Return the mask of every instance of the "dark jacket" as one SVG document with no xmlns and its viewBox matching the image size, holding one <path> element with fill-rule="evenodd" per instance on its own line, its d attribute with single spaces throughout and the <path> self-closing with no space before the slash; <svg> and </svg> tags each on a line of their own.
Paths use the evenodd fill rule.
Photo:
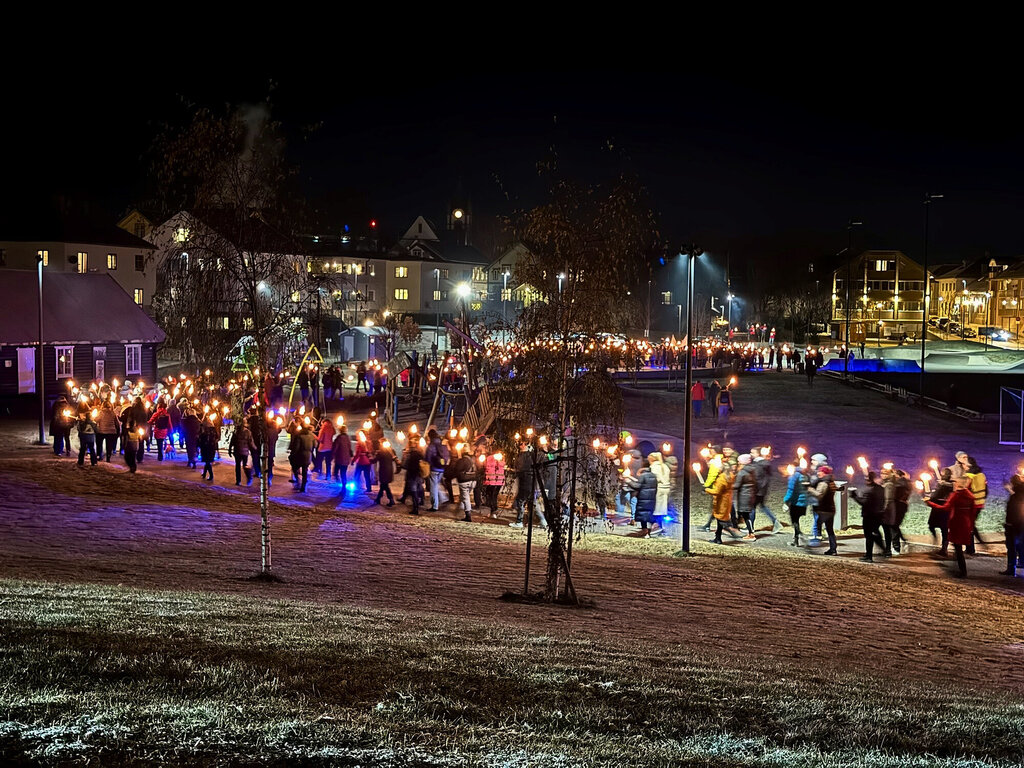
<svg viewBox="0 0 1024 768">
<path fill-rule="evenodd" d="M 463 455 L 454 462 L 454 472 L 455 478 L 460 484 L 472 482 L 476 480 L 476 463 L 470 455 Z"/>
<path fill-rule="evenodd" d="M 432 471 L 443 471 L 447 463 L 450 454 L 439 437 L 433 439 L 427 448 L 426 455 L 426 459 L 430 465 Z"/>
<path fill-rule="evenodd" d="M 737 514 L 746 517 L 756 504 L 757 492 L 757 478 L 756 469 L 752 462 L 741 466 L 735 476 L 733 484 L 734 501 Z"/>
<path fill-rule="evenodd" d="M 256 449 L 251 432 L 247 426 L 239 425 L 233 432 L 230 442 L 229 449 L 229 453 L 239 457 L 246 457 L 251 453 L 255 453 Z"/>
<path fill-rule="evenodd" d="M 197 445 L 202 423 L 195 413 L 191 413 L 184 416 L 182 420 L 182 430 L 187 445 Z"/>
<path fill-rule="evenodd" d="M 376 452 L 377 472 L 378 483 L 382 486 L 391 482 L 395 473 L 395 455 L 390 447 L 382 447 Z"/>
<path fill-rule="evenodd" d="M 202 425 L 199 436 L 198 444 L 201 459 L 205 462 L 212 462 L 216 457 L 218 442 L 218 437 L 216 429 L 210 425 L 204 422 Z"/>
<path fill-rule="evenodd" d="M 884 490 L 878 483 L 870 483 L 863 491 L 852 489 L 850 495 L 861 507 L 862 519 L 865 527 L 874 527 L 881 523 L 885 505 Z"/>
<path fill-rule="evenodd" d="M 297 467 L 308 466 L 312 458 L 312 453 L 316 440 L 315 435 L 307 429 L 303 429 L 293 435 L 290 444 L 290 459 L 292 464 Z"/>
<path fill-rule="evenodd" d="M 637 493 L 636 519 L 643 522 L 652 522 L 656 505 L 658 479 L 648 468 L 639 473 L 636 478 L 639 487 Z"/>
<path fill-rule="evenodd" d="M 755 472 L 757 489 L 756 494 L 759 499 L 766 498 L 771 486 L 772 466 L 770 461 L 765 458 L 760 458 L 752 462 Z"/>
</svg>

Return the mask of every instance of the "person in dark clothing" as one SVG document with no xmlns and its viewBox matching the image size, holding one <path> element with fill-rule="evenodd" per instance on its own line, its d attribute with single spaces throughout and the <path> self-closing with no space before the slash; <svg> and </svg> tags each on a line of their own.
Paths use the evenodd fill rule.
<svg viewBox="0 0 1024 768">
<path fill-rule="evenodd" d="M 193 408 L 187 408 L 182 419 L 181 430 L 183 434 L 187 459 L 187 466 L 194 469 L 197 465 L 197 455 L 200 431 L 202 426 L 202 422 Z"/>
<path fill-rule="evenodd" d="M 139 428 L 146 430 L 140 437 L 137 453 L 137 462 L 141 464 L 144 458 L 149 432 L 149 415 L 141 397 L 136 396 L 130 408 L 132 412 L 133 419 Z"/>
<path fill-rule="evenodd" d="M 84 466 L 84 458 L 87 451 L 89 453 L 91 465 L 95 466 L 97 463 L 96 440 L 96 427 L 91 412 L 87 410 L 83 410 L 78 417 L 77 425 L 78 437 L 80 446 L 77 462 L 78 466 Z"/>
<path fill-rule="evenodd" d="M 452 464 L 454 471 L 454 480 L 458 483 L 459 491 L 459 501 L 464 513 L 464 522 L 472 522 L 471 514 L 473 507 L 472 495 L 476 482 L 476 463 L 468 448 L 464 448 L 457 459 Z"/>
<path fill-rule="evenodd" d="M 363 392 L 368 390 L 367 373 L 367 366 L 365 362 L 362 361 L 358 363 L 356 370 L 357 378 L 355 389 L 356 393 L 360 392 L 361 387 Z"/>
<path fill-rule="evenodd" d="M 534 455 L 530 452 L 528 443 L 522 442 L 520 446 L 520 452 L 516 461 L 517 494 L 515 498 L 514 507 L 517 516 L 515 521 L 508 526 L 521 529 L 526 508 L 532 505 L 542 528 L 547 528 L 547 522 L 543 509 L 534 504 L 535 482 L 533 469 Z"/>
<path fill-rule="evenodd" d="M 309 427 L 303 424 L 293 433 L 289 448 L 289 458 L 296 481 L 296 492 L 305 492 L 308 479 L 308 472 L 316 439 Z"/>
<path fill-rule="evenodd" d="M 128 408 L 122 413 L 121 428 L 123 454 L 130 473 L 134 474 L 137 470 L 137 457 L 138 445 L 145 429 L 135 422 L 132 410 Z"/>
<path fill-rule="evenodd" d="M 637 488 L 636 520 L 641 524 L 641 537 L 649 536 L 649 524 L 653 522 L 657 496 L 658 481 L 656 476 L 649 467 L 643 467 L 636 476 Z"/>
<path fill-rule="evenodd" d="M 926 502 L 931 509 L 928 521 L 928 526 L 933 537 L 937 537 L 937 531 L 941 534 L 941 545 L 940 556 L 944 558 L 948 556 L 948 520 L 949 514 L 944 505 L 954 488 L 951 469 L 947 467 L 942 469 L 937 486 L 932 490 Z"/>
<path fill-rule="evenodd" d="M 384 494 L 388 499 L 388 506 L 394 506 L 395 502 L 390 484 L 394 477 L 395 471 L 396 457 L 389 441 L 382 440 L 375 455 L 379 488 L 375 503 L 380 505 Z"/>
<path fill-rule="evenodd" d="M 837 554 L 837 541 L 834 530 L 835 504 L 835 493 L 837 489 L 834 480 L 831 467 L 823 464 L 817 467 L 817 477 L 813 479 L 807 490 L 808 495 L 814 498 L 816 510 L 819 517 L 819 522 L 828 534 L 829 548 L 822 554 L 831 556 Z"/>
<path fill-rule="evenodd" d="M 1007 565 L 1005 570 L 1000 573 L 1007 576 L 1015 577 L 1019 559 L 1024 553 L 1024 477 L 1019 474 L 1013 476 L 1006 487 L 1011 494 L 1007 501 L 1004 527 L 1005 533 Z"/>
<path fill-rule="evenodd" d="M 251 485 L 253 476 L 252 471 L 248 464 L 250 454 L 257 452 L 250 429 L 241 421 L 235 428 L 229 442 L 229 456 L 235 457 L 235 467 L 236 485 L 241 485 L 241 477 L 243 470 L 246 477 L 247 485 Z"/>
<path fill-rule="evenodd" d="M 885 544 L 880 530 L 885 504 L 885 494 L 883 488 L 877 481 L 877 474 L 872 470 L 867 473 L 867 488 L 862 492 L 855 488 L 851 488 L 850 495 L 861 507 L 862 517 L 862 524 L 865 541 L 865 556 L 859 559 L 864 562 L 873 562 L 873 550 L 876 545 L 885 553 Z"/>
<path fill-rule="evenodd" d="M 201 426 L 198 441 L 198 446 L 201 460 L 204 462 L 204 468 L 202 474 L 203 479 L 207 479 L 212 482 L 214 478 L 213 473 L 213 463 L 216 458 L 219 440 L 218 431 L 209 420 L 204 420 Z"/>
<path fill-rule="evenodd" d="M 70 433 L 74 420 L 74 413 L 65 395 L 59 395 L 53 405 L 49 427 L 49 433 L 53 438 L 53 449 L 55 456 L 71 455 Z"/>
<path fill-rule="evenodd" d="M 419 509 L 424 497 L 424 479 L 421 465 L 425 460 L 424 454 L 411 439 L 403 457 L 402 467 L 405 473 L 405 486 L 400 500 L 404 502 L 407 495 L 411 498 L 412 508 L 410 514 L 419 515 Z"/>
</svg>

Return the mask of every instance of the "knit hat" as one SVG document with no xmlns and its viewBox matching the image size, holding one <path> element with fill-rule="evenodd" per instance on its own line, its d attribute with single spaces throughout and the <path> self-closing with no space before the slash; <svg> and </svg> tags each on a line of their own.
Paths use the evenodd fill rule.
<svg viewBox="0 0 1024 768">
<path fill-rule="evenodd" d="M 816 462 L 820 464 L 827 462 L 827 458 L 824 454 L 820 453 L 816 453 L 811 456 L 811 460 Z"/>
<path fill-rule="evenodd" d="M 822 465 L 817 467 L 817 471 L 822 474 L 826 474 L 829 475 L 833 473 L 832 468 L 826 465 Z"/>
<path fill-rule="evenodd" d="M 752 459 L 750 454 L 741 454 L 738 459 L 738 463 L 741 465 L 745 465 L 751 463 Z"/>
</svg>

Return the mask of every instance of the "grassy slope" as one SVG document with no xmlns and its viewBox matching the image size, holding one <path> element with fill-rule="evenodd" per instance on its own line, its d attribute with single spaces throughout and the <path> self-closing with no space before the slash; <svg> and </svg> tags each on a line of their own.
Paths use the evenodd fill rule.
<svg viewBox="0 0 1024 768">
<path fill-rule="evenodd" d="M 867 663 L 872 677 L 834 674 L 826 653 L 797 667 L 746 658 L 742 638 L 716 656 L 699 655 L 682 646 L 611 647 L 591 639 L 552 637 L 481 623 L 282 601 L 0 581 L 0 707 L 0 752 L 9 760 L 108 766 L 146 764 L 319 765 L 922 765 L 1019 764 L 1024 736 L 1024 706 L 1007 695 L 883 677 Z"/>
</svg>

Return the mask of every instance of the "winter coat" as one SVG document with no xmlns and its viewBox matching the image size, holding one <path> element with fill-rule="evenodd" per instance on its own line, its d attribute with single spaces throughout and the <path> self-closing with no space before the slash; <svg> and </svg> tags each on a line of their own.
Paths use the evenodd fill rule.
<svg viewBox="0 0 1024 768">
<path fill-rule="evenodd" d="M 753 462 L 740 467 L 733 482 L 733 492 L 736 511 L 739 516 L 748 516 L 751 510 L 755 507 L 757 498 L 757 474 Z"/>
<path fill-rule="evenodd" d="M 199 435 L 198 446 L 200 450 L 200 457 L 205 462 L 212 462 L 216 457 L 217 447 L 219 442 L 217 432 L 213 427 L 203 422 Z"/>
<path fill-rule="evenodd" d="M 657 480 L 657 489 L 656 504 L 654 513 L 655 517 L 667 515 L 668 510 L 668 503 L 671 486 L 671 472 L 668 466 L 664 461 L 661 452 L 652 452 L 648 457 L 650 470 Z"/>
<path fill-rule="evenodd" d="M 311 431 L 304 429 L 293 435 L 290 445 L 290 459 L 293 466 L 299 467 L 308 466 L 312 457 L 312 452 L 316 442 L 316 438 Z"/>
<path fill-rule="evenodd" d="M 808 488 L 808 495 L 813 498 L 816 511 L 822 517 L 828 518 L 833 516 L 835 512 L 835 498 L 834 493 L 837 490 L 831 473 L 812 480 L 811 484 Z"/>
<path fill-rule="evenodd" d="M 325 418 L 321 423 L 318 433 L 317 446 L 319 452 L 324 453 L 331 451 L 333 447 L 333 440 L 335 433 L 335 426 L 330 420 Z"/>
<path fill-rule="evenodd" d="M 861 507 L 861 512 L 864 527 L 869 527 L 873 528 L 881 523 L 885 505 L 885 494 L 883 488 L 876 483 L 869 483 L 868 487 L 863 491 L 852 489 L 850 495 Z"/>
<path fill-rule="evenodd" d="M 703 385 L 699 380 L 693 384 L 691 391 L 691 399 L 694 401 L 703 401 L 705 398 L 705 391 Z"/>
<path fill-rule="evenodd" d="M 51 419 L 49 423 L 49 432 L 50 436 L 69 430 L 73 421 L 70 416 L 64 416 L 64 410 L 71 410 L 71 406 L 64 396 L 60 396 L 54 403 L 51 413 Z"/>
<path fill-rule="evenodd" d="M 377 477 L 381 486 L 388 484 L 393 480 L 395 472 L 395 464 L 396 456 L 390 447 L 386 448 L 381 447 L 376 453 L 377 471 Z"/>
<path fill-rule="evenodd" d="M 764 458 L 758 458 L 751 464 L 755 468 L 756 484 L 756 496 L 760 499 L 765 499 L 769 492 L 771 484 L 772 468 L 771 462 Z"/>
<path fill-rule="evenodd" d="M 488 486 L 501 486 L 504 484 L 505 472 L 505 467 L 504 458 L 500 459 L 496 459 L 494 455 L 488 455 L 485 462 L 485 479 L 484 484 Z"/>
<path fill-rule="evenodd" d="M 348 434 L 340 432 L 334 437 L 332 447 L 334 464 L 344 467 L 349 465 L 352 459 L 351 440 Z"/>
<path fill-rule="evenodd" d="M 157 440 L 166 438 L 171 428 L 171 419 L 165 407 L 159 406 L 149 420 L 149 424 L 153 425 L 153 435 Z"/>
<path fill-rule="evenodd" d="M 430 465 L 432 471 L 443 471 L 450 458 L 450 453 L 448 449 L 438 437 L 433 439 L 427 448 L 426 455 L 426 459 Z"/>
<path fill-rule="evenodd" d="M 256 453 L 256 447 L 253 440 L 251 431 L 245 425 L 239 425 L 233 432 L 229 445 L 229 454 L 239 457 L 246 457 L 252 453 Z"/>
<path fill-rule="evenodd" d="M 202 422 L 195 413 L 184 416 L 182 423 L 182 428 L 186 443 L 189 445 L 195 445 L 197 444 Z"/>
<path fill-rule="evenodd" d="M 720 472 L 711 488 L 705 488 L 705 492 L 713 496 L 713 515 L 715 519 L 724 522 L 731 522 L 732 516 L 732 484 L 728 472 Z"/>
<path fill-rule="evenodd" d="M 908 508 L 909 488 L 909 482 L 898 476 L 892 475 L 883 482 L 882 486 L 885 492 L 886 504 L 883 519 L 883 524 L 891 526 L 897 526 L 901 525 Z"/>
<path fill-rule="evenodd" d="M 373 461 L 373 457 L 370 445 L 367 441 L 357 441 L 355 455 L 351 463 L 360 466 L 369 466 Z"/>
<path fill-rule="evenodd" d="M 1024 486 L 1017 485 L 1007 500 L 1005 518 L 1005 527 L 1018 531 L 1024 530 Z"/>
<path fill-rule="evenodd" d="M 650 469 L 642 470 L 635 479 L 639 485 L 637 492 L 636 519 L 640 521 L 650 523 L 656 515 L 658 484 L 657 476 Z"/>
<path fill-rule="evenodd" d="M 801 471 L 797 469 L 789 479 L 787 487 L 787 491 L 783 501 L 787 505 L 791 507 L 806 507 L 808 502 L 807 495 L 807 485 L 810 479 Z"/>
<path fill-rule="evenodd" d="M 977 513 L 974 496 L 970 490 L 965 488 L 958 488 L 952 493 L 942 507 L 949 512 L 948 533 L 950 543 L 965 546 L 972 543 L 972 533 Z"/>
<path fill-rule="evenodd" d="M 97 431 L 95 424 L 88 411 L 84 413 L 84 418 L 80 416 L 77 423 L 77 429 L 79 438 L 93 439 Z"/>
<path fill-rule="evenodd" d="M 476 468 L 474 459 L 468 455 L 463 455 L 456 460 L 453 465 L 454 469 L 455 478 L 460 484 L 472 482 L 476 481 Z"/>
<path fill-rule="evenodd" d="M 946 501 L 953 491 L 953 483 L 939 480 L 939 483 L 926 501 L 927 505 L 931 508 L 928 521 L 929 528 L 946 528 L 948 524 L 949 511 L 944 506 Z"/>
<path fill-rule="evenodd" d="M 116 435 L 120 433 L 120 424 L 117 416 L 111 407 L 101 407 L 96 420 L 96 429 L 99 434 L 112 435 Z"/>
</svg>

